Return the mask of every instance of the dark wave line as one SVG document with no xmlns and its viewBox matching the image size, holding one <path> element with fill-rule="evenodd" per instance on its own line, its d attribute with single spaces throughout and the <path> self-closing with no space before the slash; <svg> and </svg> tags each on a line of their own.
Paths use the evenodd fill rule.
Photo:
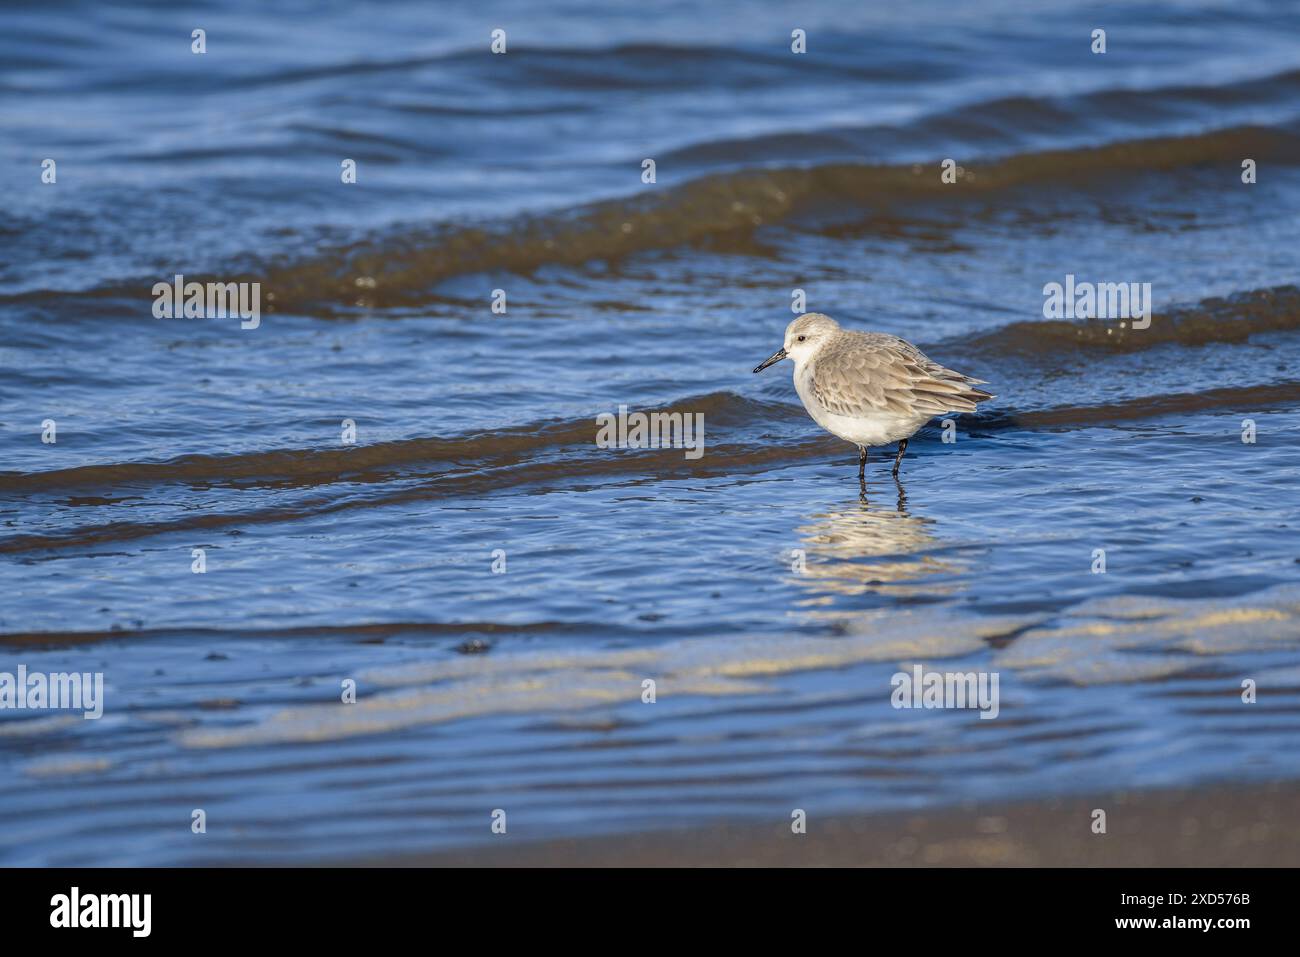
<svg viewBox="0 0 1300 957">
<path fill-rule="evenodd" d="M 904 165 L 838 164 L 801 168 L 752 170 L 708 176 L 656 195 L 611 200 L 560 213 L 476 226 L 447 225 L 399 236 L 388 235 L 314 259 L 267 270 L 265 276 L 244 277 L 274 293 L 273 310 L 312 310 L 331 303 L 375 309 L 426 302 L 434 285 L 457 276 L 492 271 L 526 272 L 549 265 L 577 266 L 593 260 L 618 260 L 641 252 L 678 247 L 726 237 L 745 238 L 761 226 L 777 224 L 810 209 L 828 205 L 893 206 L 972 193 L 992 193 L 1049 181 L 1057 189 L 1095 177 L 1126 172 L 1170 171 L 1221 162 L 1237 175 L 1242 155 L 1264 162 L 1300 164 L 1300 135 L 1259 128 L 1240 128 L 1192 137 L 1151 139 L 1091 149 L 1052 151 L 1019 155 L 978 166 L 978 174 L 955 187 L 943 184 L 933 169 Z"/>
<path fill-rule="evenodd" d="M 155 522 L 116 522 L 85 526 L 54 533 L 20 534 L 0 541 L 0 554 L 89 547 L 176 532 L 212 531 L 239 526 L 287 522 L 349 510 L 481 495 L 528 485 L 547 487 L 620 479 L 635 484 L 685 478 L 732 476 L 794 462 L 843 456 L 845 444 L 827 435 L 779 446 L 753 440 L 710 442 L 707 455 L 696 461 L 686 460 L 681 448 L 622 450 L 593 457 L 595 423 L 573 423 L 583 440 L 540 457 L 507 453 L 483 457 L 471 467 L 433 477 L 408 473 L 385 476 L 402 482 L 398 489 L 384 483 L 374 495 L 312 499 L 248 512 L 208 512 Z M 1224 388 L 1135 399 L 1097 406 L 1065 406 L 1030 411 L 992 410 L 962 417 L 967 429 L 974 434 L 1126 421 L 1221 408 L 1240 410 L 1300 405 L 1300 381 L 1257 386 Z M 681 410 L 721 404 L 748 406 L 753 410 L 772 405 L 730 393 L 717 393 L 677 404 Z M 355 476 L 320 476 L 304 485 L 315 487 L 356 481 Z M 784 416 L 803 414 L 795 406 L 785 406 Z"/>
<path fill-rule="evenodd" d="M 367 642 L 378 642 L 397 637 L 442 638 L 464 634 L 494 636 L 498 635 L 555 634 L 608 637 L 636 630 L 601 622 L 578 622 L 544 621 L 513 624 L 485 621 L 459 622 L 419 622 L 372 623 L 343 625 L 297 626 L 286 628 L 240 628 L 236 630 L 207 627 L 191 627 L 73 631 L 45 631 L 0 633 L 0 645 L 35 647 L 69 646 L 119 640 L 125 637 L 148 640 L 182 638 L 203 640 L 216 638 L 265 639 L 323 638 Z"/>
<path fill-rule="evenodd" d="M 1178 306 L 1152 315 L 1149 328 L 1137 329 L 1114 320 L 1041 320 L 1016 322 L 961 340 L 963 348 L 990 357 L 1056 355 L 1074 348 L 1110 352 L 1132 352 L 1169 344 L 1193 347 L 1213 343 L 1243 342 L 1258 333 L 1300 330 L 1300 287 L 1286 285 L 1202 300 L 1194 305 Z M 1057 276 L 1054 281 L 1061 282 L 1065 277 Z"/>
<path fill-rule="evenodd" d="M 696 143 L 663 154 L 663 160 L 684 163 L 734 162 L 760 156 L 772 161 L 846 152 L 877 155 L 891 147 L 918 149 L 937 148 L 957 134 L 963 142 L 1015 143 L 1026 130 L 1042 133 L 1054 130 L 1077 132 L 1091 128 L 1096 117 L 1111 123 L 1124 119 L 1149 125 L 1158 114 L 1173 112 L 1207 117 L 1226 107 L 1247 106 L 1256 109 L 1270 104 L 1289 108 L 1300 99 L 1300 69 L 1280 73 L 1221 85 L 1174 85 L 1148 89 L 1106 88 L 1068 96 L 1008 96 L 964 105 L 943 112 L 927 114 L 907 123 L 832 127 L 803 131 L 785 131 L 740 138 L 733 137 Z M 1097 130 L 1098 138 L 1104 138 L 1104 131 Z"/>
<path fill-rule="evenodd" d="M 1261 409 L 1300 404 L 1300 380 L 1280 383 L 1242 387 L 1230 387 L 1169 395 L 1145 396 L 1101 406 L 1063 406 L 1014 414 L 1006 425 L 1016 428 L 1033 429 L 1092 423 L 1127 421 L 1161 417 L 1172 414 L 1186 414 L 1219 409 Z M 977 423 L 980 428 L 987 428 L 989 423 Z"/>
<path fill-rule="evenodd" d="M 384 481 L 399 473 L 405 478 L 426 478 L 454 474 L 454 466 L 471 460 L 485 469 L 533 460 L 546 450 L 592 444 L 596 430 L 594 413 L 591 418 L 537 423 L 449 438 L 416 438 L 344 448 L 275 450 L 225 455 L 193 454 L 158 463 L 114 463 L 35 472 L 0 472 L 0 492 L 33 493 L 65 489 L 182 483 L 197 487 L 290 487 L 335 482 L 366 483 Z M 727 390 L 685 399 L 655 411 L 705 414 L 711 425 L 793 416 L 797 410 L 786 403 L 747 398 Z M 434 466 L 431 470 L 415 470 L 415 466 Z"/>
<path fill-rule="evenodd" d="M 268 264 L 258 271 L 218 276 L 187 276 L 188 281 L 245 281 L 262 283 L 264 312 L 299 311 L 323 317 L 355 314 L 355 310 L 417 305 L 435 298 L 432 287 L 456 276 L 494 271 L 526 272 L 548 265 L 576 266 L 595 260 L 616 260 L 641 252 L 711 241 L 741 241 L 761 226 L 778 224 L 811 209 L 862 207 L 880 210 L 914 203 L 1001 192 L 1032 184 L 1064 189 L 1096 178 L 1126 173 L 1185 170 L 1218 163 L 1237 175 L 1242 156 L 1282 165 L 1300 165 L 1300 136 L 1292 131 L 1258 127 L 1236 127 L 1193 136 L 1145 139 L 1092 148 L 1023 153 L 985 162 L 971 161 L 971 172 L 954 185 L 943 184 L 933 167 L 850 163 L 748 170 L 709 175 L 672 188 L 551 213 L 477 224 L 444 224 L 388 233 L 295 262 Z M 57 294 L 64 300 L 122 298 L 148 302 L 155 276 L 80 293 L 60 293 L 46 288 L 0 297 L 0 305 L 40 304 Z"/>
<path fill-rule="evenodd" d="M 366 484 L 397 479 L 459 480 L 462 463 L 471 462 L 482 472 L 540 460 L 550 451 L 592 444 L 595 416 L 585 419 L 547 421 L 447 438 L 425 437 L 343 448 L 270 450 L 229 455 L 188 454 L 165 462 L 126 462 L 33 472 L 0 472 L 0 491 L 22 495 L 73 489 L 96 489 L 178 483 L 194 487 L 289 488 L 336 483 Z M 996 363 L 1009 357 L 1031 361 L 1040 356 L 1054 360 L 1070 350 L 1135 351 L 1172 343 L 1190 347 L 1216 342 L 1241 342 L 1258 333 L 1300 330 L 1300 287 L 1287 285 L 1210 299 L 1155 314 L 1148 329 L 1136 330 L 1113 321 L 1083 320 L 1018 321 L 972 337 L 963 336 L 944 349 Z M 764 421 L 798 418 L 803 412 L 788 403 L 743 396 L 728 390 L 686 398 L 651 412 L 704 413 L 711 429 L 740 429 Z M 1029 422 L 1035 413 L 1023 413 L 1018 421 Z"/>
</svg>

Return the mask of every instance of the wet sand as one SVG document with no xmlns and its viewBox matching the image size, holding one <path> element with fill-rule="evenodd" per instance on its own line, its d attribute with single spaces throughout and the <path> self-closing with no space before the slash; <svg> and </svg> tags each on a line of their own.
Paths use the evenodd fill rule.
<svg viewBox="0 0 1300 957">
<path fill-rule="evenodd" d="M 1276 867 L 1300 865 L 1300 785 L 1289 782 L 1228 789 L 1121 792 L 1090 799 L 1070 798 L 1018 803 L 989 803 L 918 813 L 809 818 L 806 835 L 793 835 L 788 822 L 750 823 L 576 840 L 513 842 L 506 834 L 494 845 L 428 855 L 350 862 L 380 866 L 667 867 L 753 866 L 1092 867 Z M 1106 810 L 1107 834 L 1092 834 L 1093 809 Z"/>
</svg>

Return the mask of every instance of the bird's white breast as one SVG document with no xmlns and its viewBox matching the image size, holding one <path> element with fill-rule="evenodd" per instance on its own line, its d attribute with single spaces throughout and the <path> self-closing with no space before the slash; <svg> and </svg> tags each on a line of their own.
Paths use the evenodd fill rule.
<svg viewBox="0 0 1300 957">
<path fill-rule="evenodd" d="M 930 419 L 929 415 L 902 415 L 884 410 L 875 410 L 863 415 L 843 415 L 827 411 L 817 399 L 812 387 L 811 362 L 796 364 L 794 371 L 795 388 L 808 413 L 822 427 L 843 440 L 862 446 L 875 446 L 891 444 L 914 434 Z"/>
</svg>

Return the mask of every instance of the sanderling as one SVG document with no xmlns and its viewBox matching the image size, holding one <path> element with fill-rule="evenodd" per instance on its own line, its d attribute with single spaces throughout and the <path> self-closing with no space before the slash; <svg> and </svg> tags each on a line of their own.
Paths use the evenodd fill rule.
<svg viewBox="0 0 1300 957">
<path fill-rule="evenodd" d="M 934 416 L 948 412 L 972 412 L 978 403 L 995 397 L 975 387 L 985 383 L 940 366 L 907 341 L 893 335 L 845 330 L 826 314 L 810 313 L 799 316 L 786 327 L 784 346 L 754 369 L 755 374 L 787 357 L 793 359 L 795 388 L 810 416 L 827 431 L 859 447 L 859 478 L 864 481 L 867 447 L 899 442 L 892 474 L 897 477 L 908 439 Z"/>
</svg>

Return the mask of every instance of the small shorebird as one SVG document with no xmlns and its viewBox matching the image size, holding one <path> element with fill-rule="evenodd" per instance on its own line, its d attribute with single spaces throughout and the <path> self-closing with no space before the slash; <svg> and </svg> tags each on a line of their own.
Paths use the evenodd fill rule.
<svg viewBox="0 0 1300 957">
<path fill-rule="evenodd" d="M 798 316 L 787 328 L 783 347 L 755 368 L 755 374 L 787 357 L 794 361 L 793 377 L 796 390 L 810 416 L 827 431 L 859 447 L 859 479 L 864 481 L 868 447 L 899 442 L 892 474 L 897 477 L 908 439 L 934 416 L 948 412 L 975 412 L 977 403 L 995 397 L 975 387 L 986 382 L 963 375 L 933 362 L 913 345 L 894 335 L 846 330 L 825 314 L 811 313 Z"/>
</svg>

